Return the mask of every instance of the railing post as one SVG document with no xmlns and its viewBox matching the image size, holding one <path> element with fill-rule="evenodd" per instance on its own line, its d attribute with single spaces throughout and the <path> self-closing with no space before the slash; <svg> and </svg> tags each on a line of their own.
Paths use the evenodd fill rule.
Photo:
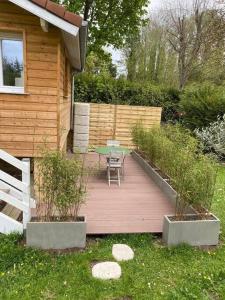
<svg viewBox="0 0 225 300">
<path fill-rule="evenodd" d="M 22 181 L 27 187 L 26 192 L 23 192 L 22 198 L 23 196 L 23 202 L 28 205 L 28 210 L 27 212 L 23 212 L 23 225 L 25 230 L 26 228 L 27 222 L 29 222 L 31 218 L 30 200 L 30 159 L 28 158 L 23 158 L 22 161 L 26 166 L 27 168 L 26 172 L 22 171 Z"/>
</svg>

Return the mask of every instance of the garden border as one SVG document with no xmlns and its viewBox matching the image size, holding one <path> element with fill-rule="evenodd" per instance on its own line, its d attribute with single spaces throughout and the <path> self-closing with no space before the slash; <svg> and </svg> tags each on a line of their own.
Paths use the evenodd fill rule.
<svg viewBox="0 0 225 300">
<path fill-rule="evenodd" d="M 168 218 L 172 216 L 165 215 L 163 222 L 163 241 L 169 246 L 177 245 L 181 243 L 186 243 L 193 246 L 206 246 L 217 245 L 219 241 L 220 221 L 215 215 L 211 214 L 214 219 L 204 220 L 199 220 L 187 221 L 183 220 L 179 221 L 172 221 Z M 132 151 L 132 156 L 138 164 L 142 167 L 155 183 L 167 197 L 174 206 L 176 205 L 177 192 L 173 189 L 170 185 L 148 162 L 140 155 L 136 151 Z M 185 215 L 196 215 L 195 211 L 192 207 L 188 207 Z"/>
<path fill-rule="evenodd" d="M 173 189 L 169 183 L 159 175 L 155 169 L 151 167 L 147 161 L 139 155 L 136 151 L 132 151 L 132 156 L 138 163 L 146 172 L 169 199 L 174 206 L 176 205 L 177 192 Z"/>
</svg>

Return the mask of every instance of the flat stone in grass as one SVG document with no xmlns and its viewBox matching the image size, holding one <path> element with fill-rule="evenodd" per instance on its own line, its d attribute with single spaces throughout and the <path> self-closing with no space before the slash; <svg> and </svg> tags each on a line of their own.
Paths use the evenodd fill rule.
<svg viewBox="0 0 225 300">
<path fill-rule="evenodd" d="M 115 279 L 119 279 L 121 275 L 121 268 L 118 263 L 114 262 L 101 262 L 103 263 L 99 263 L 93 266 L 92 271 L 92 276 L 96 278 L 104 280 Z"/>
<path fill-rule="evenodd" d="M 134 256 L 134 252 L 133 251 L 128 245 L 122 244 L 114 244 L 112 250 L 112 254 L 114 258 L 118 261 L 123 261 L 132 260 Z"/>
</svg>

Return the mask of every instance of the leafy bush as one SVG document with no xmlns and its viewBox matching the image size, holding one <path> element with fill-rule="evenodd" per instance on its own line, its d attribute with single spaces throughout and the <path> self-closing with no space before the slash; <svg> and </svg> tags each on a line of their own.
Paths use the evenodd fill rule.
<svg viewBox="0 0 225 300">
<path fill-rule="evenodd" d="M 217 120 L 217 116 L 222 116 L 225 111 L 225 91 L 223 87 L 218 87 L 208 84 L 198 86 L 200 85 L 194 85 L 186 89 L 182 95 L 180 105 L 183 111 L 184 115 L 183 117 L 184 125 L 191 129 L 207 127 L 212 122 Z"/>
<path fill-rule="evenodd" d="M 50 221 L 57 215 L 59 220 L 67 220 L 71 218 L 77 220 L 79 209 L 85 198 L 87 177 L 88 173 L 84 166 L 84 161 L 82 161 L 78 155 L 74 155 L 72 158 L 68 159 L 65 154 L 59 151 L 54 151 L 50 152 L 45 152 L 43 158 L 42 157 L 38 163 L 37 168 L 38 177 L 37 184 L 39 191 L 39 201 L 37 207 L 37 216 L 45 221 Z"/>
<path fill-rule="evenodd" d="M 82 102 L 114 104 L 122 104 L 146 106 L 159 106 L 163 107 L 163 121 L 167 121 L 174 120 L 177 116 L 178 104 L 180 99 L 179 91 L 175 89 L 156 86 L 131 82 L 123 79 L 117 79 L 117 80 L 107 76 L 93 75 L 85 73 L 76 77 L 75 82 L 75 101 Z"/>
<path fill-rule="evenodd" d="M 196 129 L 195 132 L 196 136 L 202 141 L 204 148 L 205 152 L 215 152 L 218 156 L 221 159 L 225 157 L 225 114 L 221 120 L 220 116 L 216 122 L 209 123 L 211 124 L 207 127 L 202 129 Z"/>
<path fill-rule="evenodd" d="M 192 205 L 200 213 L 202 213 L 202 208 L 208 210 L 210 209 L 215 185 L 216 174 L 215 161 L 210 157 L 202 154 L 199 150 L 198 143 L 195 138 L 192 137 L 189 131 L 179 126 L 168 125 L 160 128 L 153 128 L 149 130 L 145 130 L 139 123 L 133 129 L 133 140 L 140 151 L 144 153 L 145 157 L 155 165 L 170 178 L 172 186 L 174 187 L 178 194 L 176 209 L 176 215 L 178 218 L 182 218 L 188 206 Z"/>
</svg>

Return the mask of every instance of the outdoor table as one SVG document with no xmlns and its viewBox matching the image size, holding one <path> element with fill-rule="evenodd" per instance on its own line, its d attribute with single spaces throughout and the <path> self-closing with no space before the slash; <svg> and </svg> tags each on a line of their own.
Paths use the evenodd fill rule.
<svg viewBox="0 0 225 300">
<path fill-rule="evenodd" d="M 95 149 L 95 152 L 99 154 L 99 170 L 100 168 L 100 161 L 101 155 L 109 155 L 111 151 L 117 150 L 115 151 L 118 152 L 124 153 L 125 156 L 129 154 L 130 154 L 131 150 L 127 148 L 118 146 L 101 146 L 103 147 L 99 147 Z"/>
</svg>

